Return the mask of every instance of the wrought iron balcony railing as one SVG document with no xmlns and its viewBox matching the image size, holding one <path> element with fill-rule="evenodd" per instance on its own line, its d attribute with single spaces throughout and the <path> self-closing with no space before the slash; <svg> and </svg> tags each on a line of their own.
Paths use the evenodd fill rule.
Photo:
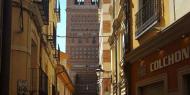
<svg viewBox="0 0 190 95">
<path fill-rule="evenodd" d="M 38 5 L 42 18 L 45 25 L 48 25 L 49 23 L 49 0 L 34 0 L 34 4 L 35 3 Z"/>
<path fill-rule="evenodd" d="M 137 12 L 136 17 L 136 26 L 137 28 L 136 37 L 138 37 L 144 33 L 148 28 L 150 28 L 158 22 L 160 18 L 161 8 L 161 0 L 146 0 L 148 1 L 144 4 L 143 5 L 141 9 Z"/>
<path fill-rule="evenodd" d="M 56 62 L 60 62 L 60 49 L 58 44 L 58 49 L 55 50 L 54 58 L 58 61 Z"/>
<path fill-rule="evenodd" d="M 56 38 L 57 32 L 55 26 L 53 26 L 53 34 L 49 34 L 48 36 L 48 40 L 50 43 L 52 47 L 52 48 L 56 49 L 56 41 L 57 43 Z"/>
</svg>

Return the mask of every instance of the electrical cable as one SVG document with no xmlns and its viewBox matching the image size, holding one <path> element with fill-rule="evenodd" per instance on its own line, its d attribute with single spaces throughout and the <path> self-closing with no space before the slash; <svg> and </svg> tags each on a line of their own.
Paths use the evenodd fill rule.
<svg viewBox="0 0 190 95">
<path fill-rule="evenodd" d="M 56 37 L 61 38 L 91 38 L 100 37 L 98 38 L 103 37 L 111 37 L 109 36 L 64 36 L 56 35 Z M 52 35 L 43 34 L 41 35 L 50 36 L 54 36 Z"/>
</svg>

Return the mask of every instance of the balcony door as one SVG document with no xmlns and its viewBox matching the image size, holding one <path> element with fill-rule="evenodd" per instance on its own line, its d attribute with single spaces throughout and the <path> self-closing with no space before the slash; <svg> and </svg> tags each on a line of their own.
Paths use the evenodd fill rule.
<svg viewBox="0 0 190 95">
<path fill-rule="evenodd" d="M 142 24 L 146 22 L 149 18 L 153 16 L 154 12 L 154 0 L 139 0 L 139 9 L 140 7 L 139 11 L 141 12 L 141 19 L 140 17 Z"/>
<path fill-rule="evenodd" d="M 147 30 L 153 26 L 158 22 L 160 15 L 161 4 L 160 0 L 139 0 L 139 9 L 137 13 L 136 14 L 136 25 L 137 29 L 136 36 L 138 36 L 145 32 L 144 30 Z"/>
</svg>

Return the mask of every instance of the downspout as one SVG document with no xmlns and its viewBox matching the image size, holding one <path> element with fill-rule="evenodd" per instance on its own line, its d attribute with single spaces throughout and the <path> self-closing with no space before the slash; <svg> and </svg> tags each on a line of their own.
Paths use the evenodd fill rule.
<svg viewBox="0 0 190 95">
<path fill-rule="evenodd" d="M 0 86 L 0 95 L 9 95 L 9 88 L 10 72 L 10 68 L 11 60 L 10 62 L 11 56 L 11 30 L 12 24 L 11 26 L 12 17 L 11 19 L 12 13 L 12 6 L 11 4 L 12 0 L 3 0 L 4 7 L 3 10 L 3 27 L 2 38 L 3 36 L 2 41 L 2 55 L 4 55 L 0 57 L 2 57 L 2 62 L 1 62 L 2 64 L 1 69 L 2 71 L 0 77 L 1 75 Z"/>
<path fill-rule="evenodd" d="M 131 92 L 130 85 L 131 82 L 130 78 L 131 74 L 130 69 L 131 65 L 128 61 L 127 63 L 126 56 L 129 51 L 130 53 L 131 48 L 130 50 L 131 41 L 130 43 L 131 37 L 131 24 L 132 26 L 131 22 L 132 24 L 131 20 L 132 16 L 131 15 L 131 5 L 130 0 L 126 0 L 125 5 L 125 10 L 126 20 L 125 25 L 126 31 L 125 36 L 124 40 L 125 38 L 124 56 L 123 61 L 124 59 L 124 68 L 125 82 L 126 90 L 127 88 L 126 93 L 127 95 L 131 95 L 130 90 Z"/>
</svg>

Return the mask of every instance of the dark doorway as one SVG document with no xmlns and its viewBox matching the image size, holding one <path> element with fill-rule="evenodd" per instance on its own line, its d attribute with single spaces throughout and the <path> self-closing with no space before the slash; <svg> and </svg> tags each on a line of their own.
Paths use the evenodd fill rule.
<svg viewBox="0 0 190 95">
<path fill-rule="evenodd" d="M 185 94 L 186 95 L 190 95 L 190 74 L 186 75 L 184 77 L 184 88 L 185 92 L 184 90 Z"/>
</svg>

